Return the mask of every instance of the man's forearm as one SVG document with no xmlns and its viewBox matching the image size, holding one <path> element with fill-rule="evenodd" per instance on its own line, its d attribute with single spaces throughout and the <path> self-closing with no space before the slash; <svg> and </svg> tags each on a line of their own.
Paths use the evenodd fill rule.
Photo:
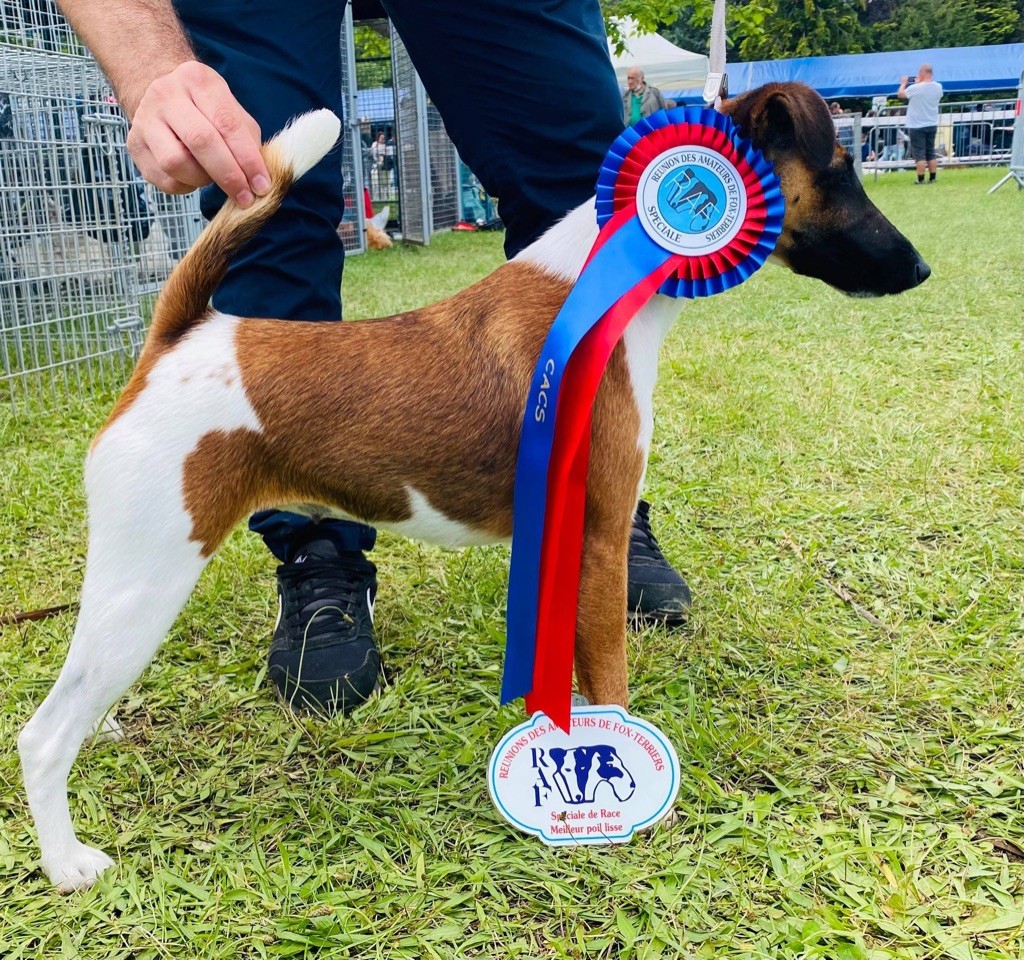
<svg viewBox="0 0 1024 960">
<path fill-rule="evenodd" d="M 179 64 L 195 59 L 195 54 L 170 0 L 58 0 L 59 5 L 79 36 L 97 60 L 109 79 L 125 112 L 132 117 L 143 95 L 151 82 L 175 69 Z"/>
</svg>

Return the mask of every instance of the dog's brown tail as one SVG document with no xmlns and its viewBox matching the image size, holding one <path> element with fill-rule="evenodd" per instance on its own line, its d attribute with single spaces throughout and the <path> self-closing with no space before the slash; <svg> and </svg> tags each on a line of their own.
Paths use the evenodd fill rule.
<svg viewBox="0 0 1024 960">
<path fill-rule="evenodd" d="M 340 132 L 340 121 L 331 111 L 324 109 L 301 115 L 262 147 L 262 154 L 271 176 L 271 189 L 246 208 L 241 208 L 229 198 L 171 274 L 157 302 L 147 343 L 163 348 L 175 342 L 210 314 L 210 298 L 222 280 L 232 257 L 267 221 L 277 210 L 291 185 L 324 157 L 336 143 Z"/>
</svg>

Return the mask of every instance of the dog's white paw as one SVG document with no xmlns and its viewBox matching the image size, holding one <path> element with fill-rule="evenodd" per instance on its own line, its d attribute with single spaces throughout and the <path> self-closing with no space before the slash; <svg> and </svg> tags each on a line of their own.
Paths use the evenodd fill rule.
<svg viewBox="0 0 1024 960">
<path fill-rule="evenodd" d="M 104 870 L 113 865 L 114 861 L 102 851 L 76 842 L 75 846 L 57 858 L 43 861 L 43 870 L 60 893 L 68 893 L 89 888 Z"/>
</svg>

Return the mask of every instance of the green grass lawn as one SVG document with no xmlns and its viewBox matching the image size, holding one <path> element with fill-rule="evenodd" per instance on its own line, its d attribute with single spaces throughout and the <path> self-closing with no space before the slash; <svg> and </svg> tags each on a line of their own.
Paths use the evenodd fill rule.
<svg viewBox="0 0 1024 960">
<path fill-rule="evenodd" d="M 687 628 L 632 636 L 632 710 L 660 725 L 673 740 L 684 768 L 675 821 L 616 848 L 549 849 L 509 828 L 489 805 L 484 768 L 496 739 L 522 717 L 520 704 L 498 708 L 507 550 L 447 552 L 381 536 L 378 626 L 389 679 L 382 696 L 347 719 L 294 719 L 273 698 L 263 666 L 276 604 L 271 559 L 256 538 L 239 530 L 213 561 L 161 653 L 118 711 L 129 739 L 86 746 L 71 775 L 72 812 L 82 840 L 107 850 L 119 863 L 90 892 L 63 899 L 41 878 L 13 740 L 58 673 L 74 626 L 71 614 L 0 630 L 0 956 L 5 958 L 494 957 L 631 957 L 1017 960 L 1024 944 L 1024 657 L 1022 503 L 1022 197 L 1012 186 L 986 195 L 1003 170 L 945 172 L 935 187 L 913 188 L 910 174 L 882 176 L 868 191 L 934 268 L 925 286 L 895 299 L 853 300 L 772 266 L 732 293 L 688 306 L 664 348 L 648 492 L 662 546 L 693 584 L 696 602 Z M 89 396 L 52 415 L 0 415 L 0 614 L 77 600 L 86 545 L 80 462 L 114 395 Z M 355 317 L 398 311 L 455 291 L 501 262 L 500 236 L 453 234 L 430 245 L 352 258 L 346 272 L 346 312 Z"/>
</svg>

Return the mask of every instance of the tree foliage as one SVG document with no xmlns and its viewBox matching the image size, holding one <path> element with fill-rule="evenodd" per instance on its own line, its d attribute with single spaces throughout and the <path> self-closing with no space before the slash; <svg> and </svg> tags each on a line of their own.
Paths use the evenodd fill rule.
<svg viewBox="0 0 1024 960">
<path fill-rule="evenodd" d="M 356 56 L 360 60 L 385 58 L 391 56 L 391 46 L 386 24 L 376 23 L 372 24 L 357 24 L 354 31 L 353 40 Z"/>
<path fill-rule="evenodd" d="M 898 15 L 876 25 L 880 49 L 909 49 L 927 47 L 970 46 L 1011 42 L 1020 28 L 1021 12 L 1017 0 L 906 0 L 899 8 Z"/>
<path fill-rule="evenodd" d="M 1024 40 L 1024 0 L 730 0 L 727 10 L 728 55 L 731 61 L 741 61 L 922 48 L 985 45 Z M 604 0 L 606 17 L 633 16 L 644 30 L 655 30 L 685 49 L 707 53 L 713 0 Z"/>
<path fill-rule="evenodd" d="M 850 53 L 865 52 L 868 38 L 859 18 L 861 10 L 859 0 L 749 0 L 736 6 L 732 20 L 738 35 L 737 52 L 742 60 L 756 60 L 819 55 L 821 51 L 841 49 Z"/>
<path fill-rule="evenodd" d="M 635 20 L 641 33 L 659 32 L 667 36 L 665 28 L 676 23 L 680 16 L 680 12 L 686 8 L 686 4 L 667 0 L 602 0 L 601 4 L 609 36 L 615 45 L 618 53 L 622 52 L 622 37 L 619 30 L 619 22 L 628 19 Z"/>
</svg>

